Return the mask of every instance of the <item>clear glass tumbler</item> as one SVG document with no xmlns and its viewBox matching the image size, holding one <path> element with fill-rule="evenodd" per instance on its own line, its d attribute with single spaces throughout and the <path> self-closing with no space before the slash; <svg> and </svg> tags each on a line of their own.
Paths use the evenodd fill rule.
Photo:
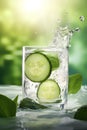
<svg viewBox="0 0 87 130">
<path fill-rule="evenodd" d="M 68 49 L 67 45 L 69 44 L 66 44 L 66 46 L 55 46 L 57 45 L 49 46 L 24 46 L 23 49 L 23 67 L 22 65 L 23 70 L 22 77 L 23 77 L 22 81 L 23 89 L 23 96 L 26 97 L 27 97 L 42 105 L 44 105 L 48 107 L 49 108 L 60 110 L 64 109 L 65 106 L 67 101 L 68 83 Z M 69 42 L 66 40 L 64 40 L 64 42 Z"/>
</svg>

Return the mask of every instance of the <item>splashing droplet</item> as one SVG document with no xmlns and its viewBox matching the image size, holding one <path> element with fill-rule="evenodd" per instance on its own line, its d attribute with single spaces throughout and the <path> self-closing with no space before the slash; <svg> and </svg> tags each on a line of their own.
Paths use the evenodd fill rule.
<svg viewBox="0 0 87 130">
<path fill-rule="evenodd" d="M 61 47 L 65 47 L 63 48 L 67 47 L 70 48 L 71 47 L 71 43 L 70 45 L 69 42 L 74 34 L 75 32 L 79 32 L 80 30 L 80 28 L 78 27 L 70 29 L 69 25 L 67 24 L 63 26 L 61 23 L 63 22 L 59 19 L 57 19 L 57 23 L 59 23 L 55 31 L 54 32 L 54 36 L 53 40 L 50 44 L 54 46 Z M 80 16 L 81 22 L 83 20 L 84 22 L 84 16 Z"/>
<path fill-rule="evenodd" d="M 71 46 L 71 44 L 69 44 L 69 49 Z"/>
<path fill-rule="evenodd" d="M 85 19 L 84 16 L 80 16 L 79 18 L 81 22 L 82 20 L 82 23 Z"/>
<path fill-rule="evenodd" d="M 80 28 L 78 26 L 76 29 L 75 27 L 75 32 L 79 32 L 80 30 Z"/>
</svg>

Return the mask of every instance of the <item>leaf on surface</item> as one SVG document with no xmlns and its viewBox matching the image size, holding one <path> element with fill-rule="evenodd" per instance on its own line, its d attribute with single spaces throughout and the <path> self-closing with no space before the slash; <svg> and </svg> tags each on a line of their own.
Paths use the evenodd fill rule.
<svg viewBox="0 0 87 130">
<path fill-rule="evenodd" d="M 81 106 L 80 109 L 79 107 L 75 113 L 74 118 L 80 120 L 87 121 L 87 105 L 83 105 L 85 106 Z"/>
<path fill-rule="evenodd" d="M 16 106 L 18 106 L 18 95 L 12 100 L 15 102 Z"/>
<path fill-rule="evenodd" d="M 15 102 L 8 98 L 8 97 L 1 94 L 0 95 L 0 117 L 12 117 L 16 116 L 16 106 Z"/>
<path fill-rule="evenodd" d="M 28 108 L 33 109 L 43 109 L 48 108 L 46 106 L 36 103 L 35 101 L 29 98 L 23 98 L 25 99 L 21 100 L 19 107 L 24 109 Z"/>
</svg>

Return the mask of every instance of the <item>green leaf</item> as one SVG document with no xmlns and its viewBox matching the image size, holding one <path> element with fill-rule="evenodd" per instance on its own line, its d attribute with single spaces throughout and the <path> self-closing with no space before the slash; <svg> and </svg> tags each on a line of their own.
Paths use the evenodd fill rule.
<svg viewBox="0 0 87 130">
<path fill-rule="evenodd" d="M 58 68 L 59 66 L 59 60 L 57 55 L 46 55 L 51 63 L 52 66 L 52 70 L 54 70 Z"/>
<path fill-rule="evenodd" d="M 8 98 L 8 97 L 1 94 L 0 95 L 0 117 L 12 117 L 16 116 L 16 106 L 15 102 Z"/>
<path fill-rule="evenodd" d="M 36 109 L 43 109 L 48 108 L 46 106 L 36 103 L 35 101 L 29 98 L 23 98 L 25 99 L 21 100 L 19 107 L 20 108 L 27 109 L 25 108 Z"/>
<path fill-rule="evenodd" d="M 69 94 L 73 94 L 77 93 L 80 89 L 82 84 L 82 76 L 79 74 L 74 74 L 69 76 L 69 81 L 68 92 Z"/>
<path fill-rule="evenodd" d="M 75 113 L 74 118 L 80 120 L 87 121 L 87 105 L 83 105 L 85 106 L 81 106 L 80 109 L 79 107 Z"/>
<path fill-rule="evenodd" d="M 15 102 L 16 106 L 18 106 L 18 95 L 12 100 Z"/>
</svg>

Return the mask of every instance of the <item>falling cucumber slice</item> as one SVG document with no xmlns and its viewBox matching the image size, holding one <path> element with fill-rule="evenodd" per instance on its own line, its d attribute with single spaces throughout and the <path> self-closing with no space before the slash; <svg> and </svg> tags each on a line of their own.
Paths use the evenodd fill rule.
<svg viewBox="0 0 87 130">
<path fill-rule="evenodd" d="M 56 82 L 56 81 L 49 79 L 41 83 L 37 91 L 37 96 L 39 101 L 43 103 L 47 103 L 45 102 L 49 103 L 54 102 L 59 99 L 60 94 L 60 90 L 59 86 Z"/>
<path fill-rule="evenodd" d="M 44 54 L 37 52 L 35 53 L 33 53 L 28 56 L 25 61 L 25 74 L 27 77 L 29 79 L 34 82 L 40 82 L 45 80 L 50 76 L 52 67 L 51 68 L 51 64 L 49 60 Z"/>
</svg>

